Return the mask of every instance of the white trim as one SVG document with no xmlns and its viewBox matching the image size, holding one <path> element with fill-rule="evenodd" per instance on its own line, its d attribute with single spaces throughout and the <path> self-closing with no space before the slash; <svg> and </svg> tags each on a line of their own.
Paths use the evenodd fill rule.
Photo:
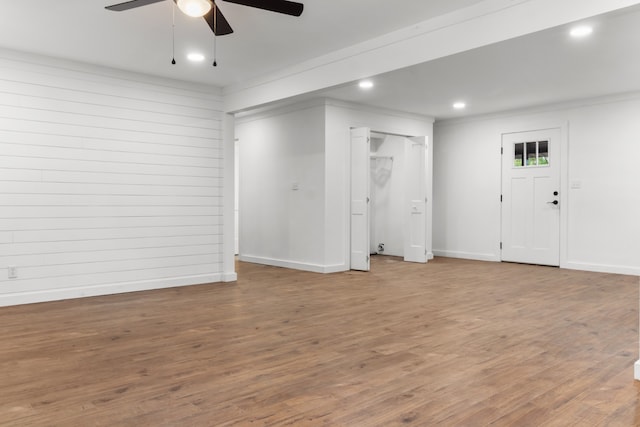
<svg viewBox="0 0 640 427">
<path fill-rule="evenodd" d="M 640 380 L 640 360 L 639 360 L 634 363 L 634 379 L 636 380 Z"/>
<path fill-rule="evenodd" d="M 433 116 L 418 114 L 391 109 L 353 102 L 344 101 L 332 98 L 325 98 L 325 105 L 341 108 L 348 109 L 359 112 L 389 116 L 405 119 L 415 120 L 422 123 L 428 123 L 432 124 L 436 121 Z M 397 133 L 385 131 L 380 129 L 372 130 L 374 132 L 407 137 L 416 136 L 425 136 L 423 135 L 407 135 L 403 133 Z"/>
<path fill-rule="evenodd" d="M 234 117 L 229 114 L 224 114 L 222 119 L 223 151 L 223 239 L 222 269 L 225 282 L 237 280 L 237 275 L 235 271 L 235 162 L 235 130 Z"/>
<path fill-rule="evenodd" d="M 560 112 L 585 107 L 634 100 L 640 98 L 640 91 L 635 91 L 594 97 L 584 98 L 554 103 L 550 103 L 534 106 L 491 113 L 467 116 L 463 117 L 437 120 L 435 124 L 439 127 L 453 126 L 461 124 L 480 122 L 491 120 L 533 115 L 543 113 Z"/>
<path fill-rule="evenodd" d="M 261 120 L 302 110 L 315 108 L 321 106 L 325 107 L 330 106 L 352 110 L 361 113 L 366 113 L 383 115 L 413 120 L 423 123 L 427 123 L 434 124 L 435 118 L 431 116 L 405 112 L 398 110 L 390 109 L 352 102 L 323 97 L 313 97 L 309 98 L 279 101 L 255 108 L 235 113 L 236 124 L 242 124 L 256 120 Z M 417 136 L 415 135 L 403 135 L 397 134 L 401 136 Z M 379 133 L 390 133 L 382 130 Z"/>
<path fill-rule="evenodd" d="M 236 272 L 229 272 L 227 273 L 223 273 L 222 275 L 222 279 L 220 279 L 224 282 L 233 282 L 237 281 L 238 277 Z"/>
<path fill-rule="evenodd" d="M 560 206 L 560 233 L 559 262 L 561 267 L 567 263 L 569 248 L 569 187 L 570 165 L 569 159 L 570 147 L 570 123 L 567 119 L 560 128 L 560 173 L 559 177 L 560 181 L 560 197 L 559 199 L 562 204 Z"/>
<path fill-rule="evenodd" d="M 43 302 L 116 294 L 186 286 L 206 284 L 221 282 L 222 274 L 210 274 L 180 277 L 175 278 L 118 283 L 106 284 L 102 284 L 93 286 L 53 289 L 0 295 L 0 307 Z"/>
<path fill-rule="evenodd" d="M 323 265 L 276 259 L 263 257 L 243 255 L 239 255 L 238 259 L 242 262 L 246 262 L 264 265 L 279 267 L 325 274 L 326 273 L 332 273 L 345 271 L 349 270 L 348 266 L 341 264 L 327 265 Z"/>
<path fill-rule="evenodd" d="M 436 256 L 454 258 L 476 260 L 482 261 L 497 262 L 501 262 L 500 256 L 496 254 L 482 253 L 455 251 L 439 250 L 435 249 L 432 253 Z"/>
<path fill-rule="evenodd" d="M 640 276 L 640 268 L 638 267 L 618 265 L 586 263 L 581 262 L 569 261 L 559 267 L 563 268 L 586 271 L 627 275 Z"/>
<path fill-rule="evenodd" d="M 335 264 L 333 265 L 328 265 L 324 266 L 324 269 L 323 273 L 329 274 L 330 273 L 335 273 L 349 271 L 349 266 L 345 264 Z"/>
<path fill-rule="evenodd" d="M 272 103 L 264 106 L 236 113 L 234 114 L 236 124 L 243 124 L 257 120 L 263 120 L 269 118 L 318 107 L 324 107 L 328 104 L 326 98 L 320 97 L 315 97 L 311 99 L 297 100 L 286 100 Z"/>
<path fill-rule="evenodd" d="M 569 262 L 560 265 L 560 268 L 584 271 L 625 275 L 640 276 L 640 268 L 636 267 L 586 263 L 576 262 Z M 444 257 L 475 260 L 494 262 L 501 262 L 500 257 L 494 254 L 487 254 L 467 252 L 456 251 L 434 250 L 435 256 Z"/>
</svg>

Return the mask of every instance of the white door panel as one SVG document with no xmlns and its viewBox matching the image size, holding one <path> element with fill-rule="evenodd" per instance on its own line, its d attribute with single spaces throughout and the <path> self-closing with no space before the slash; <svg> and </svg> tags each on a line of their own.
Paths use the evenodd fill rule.
<svg viewBox="0 0 640 427">
<path fill-rule="evenodd" d="M 508 239 L 509 243 L 509 247 L 523 249 L 526 245 L 526 224 L 530 221 L 526 197 L 528 193 L 527 188 L 528 181 L 523 178 L 511 178 L 511 186 L 509 190 L 510 198 L 509 204 L 509 196 L 506 196 L 503 204 L 509 206 L 509 214 L 504 219 L 510 223 L 510 235 Z M 504 241 L 502 245 L 507 245 Z"/>
<path fill-rule="evenodd" d="M 376 158 L 370 158 L 370 182 L 369 195 L 370 199 L 369 204 L 369 220 L 370 226 L 369 239 L 370 243 L 369 254 L 377 254 L 377 248 L 376 244 L 378 241 L 378 237 L 376 231 L 376 197 L 377 197 L 375 184 L 371 186 L 371 183 L 375 181 L 375 175 L 377 167 Z"/>
<path fill-rule="evenodd" d="M 366 128 L 353 128 L 351 132 L 351 174 L 350 187 L 351 191 L 350 238 L 351 243 L 350 268 L 355 270 L 370 271 L 370 241 L 369 197 L 370 175 L 370 130 Z"/>
<path fill-rule="evenodd" d="M 404 261 L 427 263 L 426 238 L 426 167 L 427 163 L 426 154 L 426 137 L 406 138 L 405 145 L 405 235 Z"/>
</svg>

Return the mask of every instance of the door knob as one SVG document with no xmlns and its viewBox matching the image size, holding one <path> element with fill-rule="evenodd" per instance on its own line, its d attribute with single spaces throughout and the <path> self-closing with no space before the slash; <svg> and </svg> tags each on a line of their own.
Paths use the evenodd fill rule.
<svg viewBox="0 0 640 427">
<path fill-rule="evenodd" d="M 555 201 L 547 202 L 549 204 L 558 205 L 559 201 L 558 203 L 558 200 L 553 200 Z"/>
</svg>

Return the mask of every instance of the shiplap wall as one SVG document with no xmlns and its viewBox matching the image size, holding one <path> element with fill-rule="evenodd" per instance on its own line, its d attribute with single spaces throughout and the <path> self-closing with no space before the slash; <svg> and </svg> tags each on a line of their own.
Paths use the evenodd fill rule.
<svg viewBox="0 0 640 427">
<path fill-rule="evenodd" d="M 222 230 L 223 162 L 221 97 L 218 89 L 8 51 L 0 51 L 0 305 L 5 305 L 220 281 L 222 269 Z M 17 278 L 9 280 L 9 266 L 16 266 Z"/>
</svg>

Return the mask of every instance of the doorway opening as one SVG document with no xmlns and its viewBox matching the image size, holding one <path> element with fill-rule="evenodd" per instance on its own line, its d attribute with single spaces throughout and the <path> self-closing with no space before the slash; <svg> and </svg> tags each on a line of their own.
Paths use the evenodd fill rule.
<svg viewBox="0 0 640 427">
<path fill-rule="evenodd" d="M 370 255 L 380 255 L 404 257 L 403 220 L 403 205 L 404 201 L 403 190 L 404 146 L 404 137 L 374 132 L 371 132 L 370 155 Z"/>
<path fill-rule="evenodd" d="M 428 222 L 432 219 L 427 215 L 428 193 L 431 183 L 431 172 L 429 167 L 427 136 L 410 137 L 376 131 L 372 132 L 367 128 L 353 128 L 351 136 L 351 179 L 350 242 L 351 246 L 350 269 L 368 271 L 370 267 L 370 255 L 388 255 L 402 258 L 406 261 L 426 263 L 428 256 Z"/>
</svg>

